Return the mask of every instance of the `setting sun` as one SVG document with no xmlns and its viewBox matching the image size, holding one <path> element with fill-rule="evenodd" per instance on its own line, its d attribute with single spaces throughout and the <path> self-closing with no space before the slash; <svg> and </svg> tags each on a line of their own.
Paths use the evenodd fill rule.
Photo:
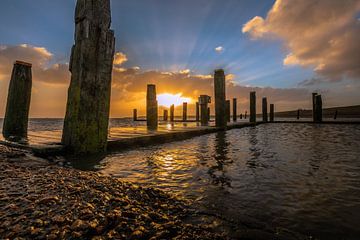
<svg viewBox="0 0 360 240">
<path fill-rule="evenodd" d="M 182 93 L 174 94 L 165 93 L 163 94 L 159 94 L 157 97 L 159 106 L 170 107 L 173 103 L 175 106 L 179 106 L 181 105 L 185 102 L 190 103 L 192 102 L 192 98 L 182 96 Z"/>
</svg>

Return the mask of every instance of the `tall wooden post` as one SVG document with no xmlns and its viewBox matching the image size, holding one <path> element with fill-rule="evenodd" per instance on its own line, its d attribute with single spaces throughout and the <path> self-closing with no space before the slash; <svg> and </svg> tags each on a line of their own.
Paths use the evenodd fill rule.
<svg viewBox="0 0 360 240">
<path fill-rule="evenodd" d="M 133 109 L 133 121 L 137 121 L 137 109 Z"/>
<path fill-rule="evenodd" d="M 231 104 L 230 100 L 226 100 L 226 121 L 229 122 L 230 122 L 231 118 Z"/>
<path fill-rule="evenodd" d="M 235 98 L 233 98 L 233 122 L 236 122 L 237 120 L 237 99 Z"/>
<path fill-rule="evenodd" d="M 315 122 L 319 122 L 318 123 L 322 122 L 322 99 L 321 95 L 316 95 L 315 100 Z"/>
<path fill-rule="evenodd" d="M 156 94 L 156 86 L 152 84 L 148 84 L 150 85 L 147 85 L 147 105 L 146 103 L 147 110 L 147 116 L 146 114 L 147 124 L 148 128 L 152 129 L 156 129 L 158 125 L 158 104 Z"/>
<path fill-rule="evenodd" d="M 250 122 L 255 123 L 256 121 L 256 92 L 250 92 Z"/>
<path fill-rule="evenodd" d="M 200 120 L 200 109 L 199 102 L 196 102 L 196 122 L 199 122 Z"/>
<path fill-rule="evenodd" d="M 316 97 L 317 93 L 312 93 L 312 103 L 313 107 L 312 111 L 313 119 L 314 123 L 316 120 L 316 109 L 315 111 L 316 103 L 315 105 Z"/>
<path fill-rule="evenodd" d="M 5 139 L 18 141 L 23 138 L 27 138 L 29 110 L 31 97 L 32 79 L 32 70 L 31 72 L 32 65 L 29 63 L 18 61 L 16 61 L 13 67 L 12 74 L 9 86 L 6 109 L 5 117 L 3 125 L 3 135 Z"/>
<path fill-rule="evenodd" d="M 209 111 L 208 109 L 208 105 L 211 101 L 211 100 L 210 96 L 206 95 L 201 95 L 199 98 L 200 111 L 201 117 L 200 116 L 201 121 L 201 125 L 203 126 L 207 126 L 209 121 L 209 117 L 208 115 Z"/>
<path fill-rule="evenodd" d="M 77 154 L 100 153 L 106 151 L 108 131 L 110 103 L 111 84 L 115 46 L 114 32 L 110 29 L 111 19 L 110 0 L 92 1 L 78 0 L 76 5 L 75 16 L 75 43 L 72 48 L 69 69 L 71 73 L 71 81 L 68 94 L 67 106 L 62 138 L 62 142 L 65 147 Z"/>
<path fill-rule="evenodd" d="M 226 127 L 227 124 L 226 119 L 226 103 L 225 82 L 225 75 L 224 70 L 220 69 L 216 70 L 215 71 L 214 77 L 215 103 L 215 121 L 216 127 Z"/>
<path fill-rule="evenodd" d="M 183 104 L 183 117 L 182 118 L 185 123 L 187 120 L 187 104 L 185 101 Z"/>
<path fill-rule="evenodd" d="M 173 103 L 170 107 L 170 121 L 173 122 L 174 122 L 174 110 L 175 108 Z"/>
<path fill-rule="evenodd" d="M 164 121 L 168 121 L 168 110 L 164 110 L 163 115 L 163 119 Z"/>
<path fill-rule="evenodd" d="M 274 122 L 274 104 L 270 104 L 270 122 Z"/>
<path fill-rule="evenodd" d="M 267 98 L 265 97 L 263 97 L 262 102 L 262 112 L 263 122 L 268 122 L 268 118 L 267 107 Z"/>
</svg>

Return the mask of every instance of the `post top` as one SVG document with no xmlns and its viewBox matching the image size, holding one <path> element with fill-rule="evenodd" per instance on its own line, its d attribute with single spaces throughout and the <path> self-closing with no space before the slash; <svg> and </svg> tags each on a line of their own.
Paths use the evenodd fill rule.
<svg viewBox="0 0 360 240">
<path fill-rule="evenodd" d="M 16 60 L 14 64 L 28 66 L 28 67 L 32 67 L 32 65 L 33 64 L 22 61 Z"/>
<path fill-rule="evenodd" d="M 222 69 L 216 69 L 215 72 L 215 74 L 224 74 L 224 70 Z"/>
</svg>

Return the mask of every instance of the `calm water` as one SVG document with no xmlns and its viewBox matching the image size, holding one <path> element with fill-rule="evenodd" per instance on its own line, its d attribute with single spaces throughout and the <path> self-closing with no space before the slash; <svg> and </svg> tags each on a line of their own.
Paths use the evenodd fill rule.
<svg viewBox="0 0 360 240">
<path fill-rule="evenodd" d="M 235 130 L 202 136 L 189 140 L 156 146 L 147 147 L 115 154 L 106 157 L 96 168 L 104 174 L 116 176 L 124 180 L 147 186 L 155 187 L 196 201 L 199 208 L 207 212 L 217 214 L 241 223 L 247 222 L 261 226 L 265 224 L 273 228 L 283 227 L 303 234 L 310 235 L 323 239 L 360 239 L 360 125 L 333 125 L 275 124 Z"/>
</svg>

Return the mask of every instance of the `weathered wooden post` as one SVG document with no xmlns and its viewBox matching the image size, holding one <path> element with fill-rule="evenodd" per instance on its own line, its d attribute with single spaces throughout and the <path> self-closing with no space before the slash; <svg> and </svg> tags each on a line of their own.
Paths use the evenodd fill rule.
<svg viewBox="0 0 360 240">
<path fill-rule="evenodd" d="M 31 97 L 32 79 L 32 70 L 31 72 L 32 65 L 29 63 L 18 61 L 16 61 L 13 67 L 11 79 L 9 85 L 8 95 L 7 100 L 6 111 L 3 126 L 3 135 L 5 139 L 18 141 L 23 138 L 27 138 L 29 110 Z"/>
<path fill-rule="evenodd" d="M 231 109 L 230 111 L 231 105 L 229 104 L 231 104 L 230 100 L 226 100 L 226 121 L 229 122 L 230 122 L 231 118 Z"/>
<path fill-rule="evenodd" d="M 256 92 L 250 92 L 250 122 L 255 123 L 256 121 Z"/>
<path fill-rule="evenodd" d="M 226 127 L 227 124 L 226 119 L 226 107 L 225 78 L 224 70 L 220 69 L 216 70 L 215 71 L 214 78 L 215 98 L 215 121 L 216 127 Z"/>
<path fill-rule="evenodd" d="M 187 102 L 184 102 L 183 105 L 183 117 L 182 118 L 183 122 L 186 122 L 187 120 Z"/>
<path fill-rule="evenodd" d="M 338 111 L 339 110 L 336 110 L 334 116 L 334 120 L 336 120 L 337 119 Z"/>
<path fill-rule="evenodd" d="M 316 95 L 315 100 L 315 122 L 319 122 L 318 123 L 322 122 L 322 99 L 321 95 Z"/>
<path fill-rule="evenodd" d="M 270 122 L 274 122 L 274 104 L 270 104 Z"/>
<path fill-rule="evenodd" d="M 200 95 L 199 100 L 200 110 L 201 118 L 200 116 L 201 121 L 201 125 L 203 126 L 207 126 L 209 121 L 209 117 L 208 115 L 209 113 L 208 104 L 211 103 L 211 99 L 210 96 L 206 95 Z"/>
<path fill-rule="evenodd" d="M 196 122 L 199 122 L 200 120 L 200 109 L 199 102 L 196 102 Z"/>
<path fill-rule="evenodd" d="M 312 103 L 313 107 L 312 111 L 313 119 L 314 123 L 316 121 L 316 117 L 315 108 L 316 107 L 315 103 L 316 99 L 315 100 L 317 93 L 312 93 Z"/>
<path fill-rule="evenodd" d="M 156 94 L 156 86 L 152 84 L 148 84 L 147 87 L 147 101 L 146 105 L 147 109 L 147 116 L 146 114 L 147 124 L 148 128 L 152 129 L 156 129 L 158 125 L 158 104 Z"/>
<path fill-rule="evenodd" d="M 174 122 L 174 111 L 175 107 L 173 103 L 170 107 L 170 121 L 173 122 Z"/>
<path fill-rule="evenodd" d="M 233 122 L 236 122 L 237 120 L 237 99 L 235 98 L 233 98 Z"/>
<path fill-rule="evenodd" d="M 267 98 L 265 97 L 263 97 L 262 102 L 262 112 L 263 122 L 268 122 L 268 118 L 267 107 Z"/>
<path fill-rule="evenodd" d="M 163 121 L 168 121 L 168 110 L 164 110 L 163 115 Z"/>
<path fill-rule="evenodd" d="M 297 120 L 301 119 L 300 118 L 300 109 L 298 109 L 297 112 Z"/>
<path fill-rule="evenodd" d="M 133 109 L 133 121 L 137 121 L 137 109 Z"/>
<path fill-rule="evenodd" d="M 76 5 L 75 16 L 75 43 L 72 48 L 69 69 L 72 74 L 71 81 L 68 93 L 67 107 L 62 138 L 63 145 L 77 154 L 84 153 L 97 153 L 106 151 L 108 130 L 110 102 L 111 84 L 115 43 L 114 32 L 110 29 L 111 19 L 110 0 L 96 1 L 78 0 Z"/>
<path fill-rule="evenodd" d="M 208 121 L 212 120 L 211 119 L 211 111 L 209 106 L 208 108 L 207 114 L 208 116 Z"/>
</svg>

